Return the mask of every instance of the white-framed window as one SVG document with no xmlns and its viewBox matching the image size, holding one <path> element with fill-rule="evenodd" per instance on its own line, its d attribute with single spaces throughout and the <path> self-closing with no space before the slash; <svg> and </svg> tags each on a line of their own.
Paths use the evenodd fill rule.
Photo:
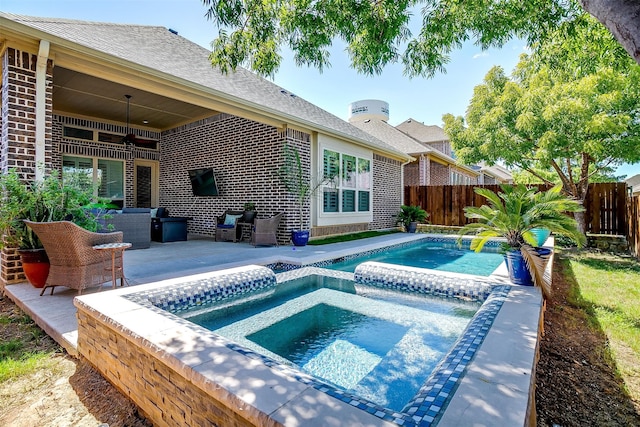
<svg viewBox="0 0 640 427">
<path fill-rule="evenodd" d="M 471 177 L 468 176 L 452 170 L 451 173 L 451 185 L 470 185 L 471 183 Z"/>
<path fill-rule="evenodd" d="M 88 141 L 121 145 L 125 145 L 124 135 L 116 134 L 107 132 L 84 128 L 69 126 L 63 126 L 63 136 L 66 138 Z M 157 149 L 157 141 L 138 137 L 134 137 L 129 143 L 137 147 L 153 149 Z"/>
<path fill-rule="evenodd" d="M 63 158 L 62 176 L 64 181 L 68 182 L 73 181 L 87 188 L 93 188 L 96 196 L 109 199 L 117 205 L 122 206 L 124 199 L 124 162 L 122 161 L 93 157 L 66 156 L 66 154 Z"/>
<path fill-rule="evenodd" d="M 324 186 L 322 191 L 323 199 L 323 213 L 346 213 L 371 212 L 371 189 L 372 185 L 371 166 L 371 159 L 363 158 L 350 154 L 343 153 L 333 150 L 323 149 L 323 170 L 324 176 L 336 176 L 332 185 Z M 335 175 L 339 172 L 339 176 Z"/>
</svg>

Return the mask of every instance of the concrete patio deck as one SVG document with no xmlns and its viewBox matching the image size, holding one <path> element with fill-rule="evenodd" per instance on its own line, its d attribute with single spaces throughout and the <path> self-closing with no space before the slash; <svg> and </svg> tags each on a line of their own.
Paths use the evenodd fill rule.
<svg viewBox="0 0 640 427">
<path fill-rule="evenodd" d="M 267 265 L 278 261 L 293 264 L 308 264 L 392 244 L 405 242 L 421 238 L 425 234 L 413 234 L 399 233 L 361 240 L 318 246 L 295 247 L 291 246 L 267 247 L 254 247 L 246 242 L 216 242 L 211 239 L 199 238 L 190 238 L 186 241 L 163 243 L 151 242 L 151 248 L 125 251 L 124 268 L 128 283 L 132 286 L 251 264 Z M 6 286 L 5 293 L 49 335 L 59 343 L 69 354 L 77 355 L 77 327 L 76 310 L 73 304 L 73 298 L 78 295 L 76 290 L 58 286 L 51 296 L 49 289 L 43 296 L 39 296 L 40 290 L 25 282 Z M 111 291 L 110 282 L 98 287 L 86 289 L 83 294 Z"/>
</svg>

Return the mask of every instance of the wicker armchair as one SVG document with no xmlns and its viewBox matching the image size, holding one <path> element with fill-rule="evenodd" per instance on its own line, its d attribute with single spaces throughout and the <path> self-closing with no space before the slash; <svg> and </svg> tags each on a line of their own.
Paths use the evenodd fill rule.
<svg viewBox="0 0 640 427">
<path fill-rule="evenodd" d="M 237 242 L 241 237 L 241 229 L 238 225 L 239 220 L 243 217 L 244 211 L 227 210 L 223 215 L 217 217 L 216 233 L 215 238 L 216 241 L 230 241 Z"/>
<path fill-rule="evenodd" d="M 50 269 L 45 286 L 40 294 L 42 296 L 47 288 L 51 288 L 51 295 L 57 285 L 77 289 L 80 295 L 82 290 L 90 286 L 99 285 L 112 278 L 110 273 L 108 279 L 105 274 L 105 259 L 102 253 L 93 249 L 94 245 L 122 242 L 123 232 L 97 233 L 88 231 L 69 221 L 41 222 L 24 221 L 36 233 L 43 245 L 50 262 Z M 123 281 L 123 272 L 120 268 L 116 273 L 116 277 Z M 122 266 L 122 252 L 120 252 L 120 258 L 117 262 Z"/>
<path fill-rule="evenodd" d="M 267 219 L 255 219 L 251 235 L 251 241 L 254 247 L 260 245 L 274 245 L 278 246 L 277 234 L 277 230 L 282 217 L 284 213 L 279 213 Z"/>
</svg>

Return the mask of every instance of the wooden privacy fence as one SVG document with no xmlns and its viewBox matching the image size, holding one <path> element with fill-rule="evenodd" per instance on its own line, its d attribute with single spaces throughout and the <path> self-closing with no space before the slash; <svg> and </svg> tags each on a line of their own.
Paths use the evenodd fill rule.
<svg viewBox="0 0 640 427">
<path fill-rule="evenodd" d="M 640 258 L 640 194 L 639 196 L 629 197 L 628 202 L 628 219 L 629 217 L 627 240 L 629 245 L 630 251 L 636 258 Z"/>
<path fill-rule="evenodd" d="M 429 218 L 430 224 L 450 226 L 462 226 L 470 222 L 464 215 L 464 207 L 469 206 L 480 206 L 486 203 L 486 199 L 474 192 L 474 188 L 481 187 L 497 192 L 501 192 L 500 185 L 471 185 L 467 186 L 457 185 L 447 185 L 443 186 L 406 186 L 404 201 L 405 205 L 419 205 L 430 214 Z M 627 235 L 627 191 L 625 183 L 600 183 L 590 184 L 585 203 L 585 218 L 587 226 L 587 232 L 597 234 Z M 545 185 L 535 185 L 540 190 L 546 190 L 552 187 Z"/>
</svg>

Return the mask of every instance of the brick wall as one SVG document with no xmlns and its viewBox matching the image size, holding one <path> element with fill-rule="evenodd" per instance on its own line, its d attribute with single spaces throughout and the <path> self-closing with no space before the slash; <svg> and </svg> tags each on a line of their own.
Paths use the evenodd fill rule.
<svg viewBox="0 0 640 427">
<path fill-rule="evenodd" d="M 293 229 L 297 221 L 297 208 L 294 200 L 282 186 L 276 172 L 280 166 L 283 140 L 299 149 L 304 167 L 308 170 L 310 166 L 310 135 L 289 129 L 283 134 L 274 127 L 226 114 L 220 114 L 163 133 L 161 146 L 160 191 L 160 205 L 168 207 L 172 215 L 194 218 L 189 223 L 189 233 L 214 237 L 216 217 L 224 213 L 226 209 L 242 210 L 244 203 L 250 201 L 255 202 L 259 217 L 269 217 L 278 212 L 286 213 L 278 231 L 278 240 L 283 243 L 289 242 L 288 230 Z M 213 167 L 220 195 L 216 197 L 193 197 L 187 170 L 201 167 Z M 305 215 L 309 217 L 309 206 L 305 206 Z"/>
<path fill-rule="evenodd" d="M 0 172 L 4 173 L 11 169 L 16 169 L 24 180 L 35 180 L 36 167 L 44 167 L 47 171 L 51 166 L 52 92 L 52 71 L 53 63 L 48 60 L 46 69 L 45 100 L 45 164 L 36 166 L 36 77 L 37 55 L 7 47 L 0 59 L 2 63 L 1 105 L 0 134 Z M 4 248 L 1 253 L 0 285 L 4 285 L 25 280 L 19 256 L 13 248 Z"/>
<path fill-rule="evenodd" d="M 436 142 L 431 142 L 424 144 L 431 147 L 449 156 L 451 156 L 451 145 L 449 141 L 440 141 Z"/>
<path fill-rule="evenodd" d="M 3 172 L 15 167 L 24 179 L 31 180 L 35 178 L 36 164 L 35 158 L 36 136 L 36 75 L 37 55 L 7 47 L 2 58 L 3 63 L 2 86 L 2 141 L 0 149 L 0 165 Z M 45 169 L 50 168 L 52 108 L 52 62 L 48 61 L 46 73 L 45 140 Z"/>
<path fill-rule="evenodd" d="M 404 185 L 414 186 L 425 185 L 420 182 L 420 178 L 421 174 L 420 175 L 421 167 L 420 162 L 425 160 L 419 160 L 421 161 L 416 161 L 408 164 L 404 166 Z"/>
<path fill-rule="evenodd" d="M 124 206 L 135 207 L 134 192 L 134 160 L 140 159 L 160 161 L 160 150 L 142 148 L 117 144 L 111 144 L 63 137 L 63 129 L 65 125 L 102 131 L 115 134 L 124 134 L 126 131 L 124 126 L 102 122 L 98 120 L 83 119 L 59 115 L 53 115 L 52 141 L 53 150 L 51 163 L 52 168 L 60 171 L 62 167 L 62 155 L 95 157 L 114 160 L 120 160 L 124 162 L 125 178 L 125 185 Z M 136 134 L 140 137 L 152 140 L 160 140 L 160 133 L 148 130 L 136 129 Z"/>
<path fill-rule="evenodd" d="M 373 220 L 368 228 L 373 230 L 378 229 L 390 228 L 395 226 L 395 216 L 399 211 L 402 200 L 401 162 L 394 160 L 388 158 L 374 153 L 373 160 Z"/>
<path fill-rule="evenodd" d="M 428 185 L 446 185 L 450 184 L 450 176 L 449 167 L 445 165 L 441 164 L 437 162 L 430 162 L 430 181 Z"/>
</svg>

